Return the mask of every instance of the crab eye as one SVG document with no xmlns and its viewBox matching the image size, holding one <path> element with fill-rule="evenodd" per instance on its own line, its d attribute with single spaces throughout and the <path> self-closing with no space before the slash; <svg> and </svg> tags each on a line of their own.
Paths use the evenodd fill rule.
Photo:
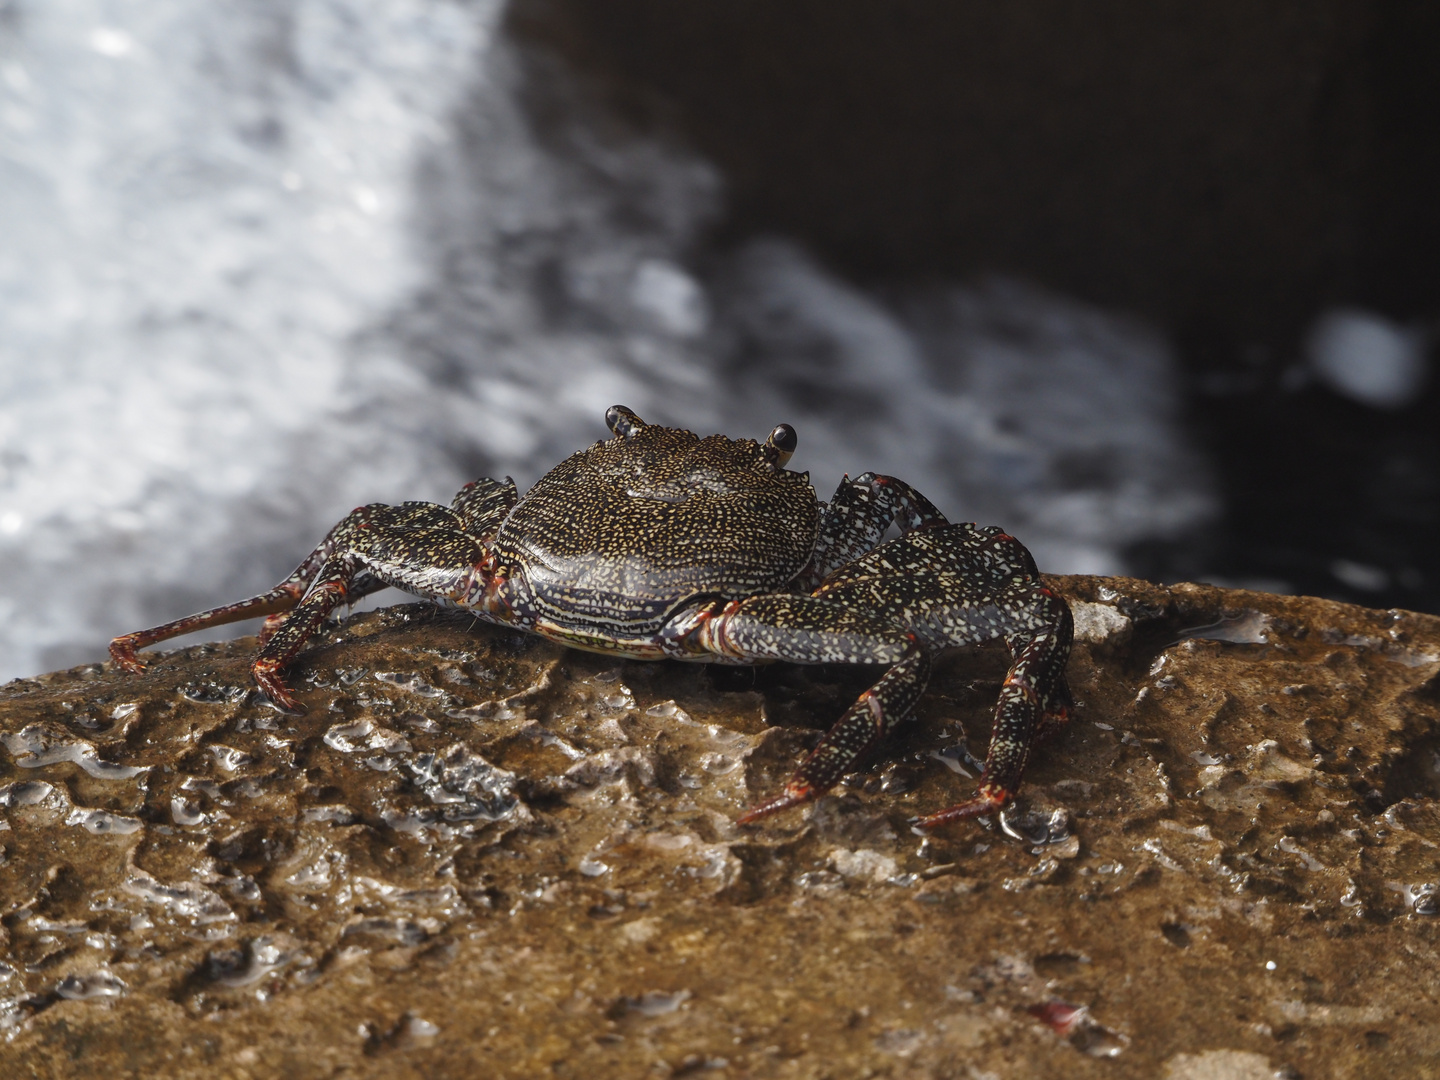
<svg viewBox="0 0 1440 1080">
<path fill-rule="evenodd" d="M 798 438 L 794 429 L 790 425 L 781 423 L 775 427 L 766 441 L 766 446 L 775 452 L 774 461 L 777 467 L 783 467 L 790 459 L 798 445 Z"/>
<path fill-rule="evenodd" d="M 615 405 L 607 410 L 605 417 L 608 426 L 614 435 L 628 439 L 647 425 L 632 411 L 623 405 Z"/>
</svg>

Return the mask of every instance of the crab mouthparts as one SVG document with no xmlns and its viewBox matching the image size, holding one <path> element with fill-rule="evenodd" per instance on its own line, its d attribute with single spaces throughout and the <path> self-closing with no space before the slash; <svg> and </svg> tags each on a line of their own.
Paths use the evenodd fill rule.
<svg viewBox="0 0 1440 1080">
<path fill-rule="evenodd" d="M 459 601 L 464 607 L 484 613 L 498 619 L 507 621 L 514 615 L 503 590 L 509 578 L 509 568 L 500 564 L 493 554 L 487 552 L 483 559 L 474 565 L 457 590 L 460 594 Z"/>
</svg>

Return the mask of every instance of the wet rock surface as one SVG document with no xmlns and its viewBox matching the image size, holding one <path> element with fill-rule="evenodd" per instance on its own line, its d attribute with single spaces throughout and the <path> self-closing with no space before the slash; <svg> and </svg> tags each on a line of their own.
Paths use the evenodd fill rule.
<svg viewBox="0 0 1440 1080">
<path fill-rule="evenodd" d="M 1078 577 L 1053 579 L 1076 609 L 1075 722 L 1037 754 L 1018 805 L 1001 819 L 916 837 L 907 822 L 969 792 L 1005 664 L 1003 649 L 980 649 L 946 658 L 908 731 L 870 768 L 810 808 L 739 830 L 734 816 L 777 785 L 875 673 L 854 668 L 727 669 L 620 661 L 571 651 L 416 604 L 358 616 L 329 630 L 291 671 L 307 716 L 282 716 L 263 704 L 247 677 L 253 639 L 157 654 L 143 677 L 93 665 L 0 687 L 0 1060 L 6 1075 L 582 1076 L 1333 1077 L 1440 1075 L 1440 617 L 1214 588 Z"/>
</svg>

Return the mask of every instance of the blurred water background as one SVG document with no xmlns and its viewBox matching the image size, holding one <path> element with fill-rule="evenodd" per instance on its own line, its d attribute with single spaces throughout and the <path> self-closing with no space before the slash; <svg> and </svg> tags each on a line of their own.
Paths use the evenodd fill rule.
<svg viewBox="0 0 1440 1080">
<path fill-rule="evenodd" d="M 683 91 L 648 113 L 613 87 L 615 75 L 572 39 L 602 15 L 493 0 L 0 0 L 0 679 L 102 658 L 109 637 L 257 592 L 278 580 L 355 504 L 438 499 L 477 475 L 513 475 L 524 487 L 568 453 L 604 435 L 604 408 L 624 402 L 648 420 L 760 438 L 782 420 L 800 432 L 794 468 L 808 468 L 823 499 L 846 472 L 887 471 L 913 482 L 953 518 L 1001 524 L 1021 537 L 1048 571 L 1199 577 L 1423 606 L 1435 595 L 1432 568 L 1418 552 L 1434 504 L 1433 445 L 1410 418 L 1428 406 L 1430 327 L 1335 297 L 1308 300 L 1293 357 L 1219 349 L 1210 336 L 1156 304 L 1010 260 L 858 264 L 798 216 L 756 211 L 755 184 L 686 117 Z M 1283 412 L 1308 429 L 1315 409 L 1337 411 L 1336 453 L 1400 429 L 1399 501 L 1422 515 L 1384 551 L 1342 539 L 1296 548 L 1282 529 L 1247 558 L 1245 507 L 1298 497 L 1258 438 Z M 1249 468 L 1265 482 L 1233 484 Z"/>
</svg>

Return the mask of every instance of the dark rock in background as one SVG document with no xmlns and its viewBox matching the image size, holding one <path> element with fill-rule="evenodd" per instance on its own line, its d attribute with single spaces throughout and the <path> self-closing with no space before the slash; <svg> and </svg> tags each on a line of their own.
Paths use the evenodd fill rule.
<svg viewBox="0 0 1440 1080">
<path fill-rule="evenodd" d="M 1218 322 L 1240 339 L 1271 340 L 1299 327 L 1319 305 L 1341 301 L 1374 305 L 1392 315 L 1433 314 L 1439 285 L 1440 216 L 1426 182 L 1440 163 L 1433 127 L 1440 91 L 1435 65 L 1440 16 L 1425 3 L 1334 0 L 1298 8 L 1240 3 L 1132 5 L 1037 2 L 1016 5 L 705 2 L 525 0 L 512 8 L 511 26 L 559 46 L 578 63 L 606 76 L 615 100 L 633 111 L 662 108 L 725 170 L 735 195 L 729 224 L 739 235 L 766 229 L 796 235 L 842 269 L 860 278 L 999 272 L 1022 275 L 1100 303 L 1140 309 L 1173 325 Z"/>
<path fill-rule="evenodd" d="M 915 721 L 875 765 L 812 806 L 742 831 L 736 812 L 780 783 L 806 747 L 869 681 L 863 669 L 729 669 L 618 661 L 492 630 L 418 604 L 355 617 L 325 634 L 291 670 L 309 715 L 283 718 L 261 703 L 247 678 L 251 639 L 157 654 L 143 677 L 95 665 L 0 687 L 0 1019 L 6 1075 L 546 1075 L 1227 1077 L 1424 1075 L 1440 1057 L 1440 981 L 1435 968 L 1440 830 L 1440 617 L 1248 592 L 1078 576 L 1053 580 L 1076 610 L 1075 722 L 1035 756 L 1021 801 L 1003 820 L 914 837 L 907 819 L 950 803 L 974 783 L 951 770 L 982 749 L 1005 661 L 999 649 L 958 653 L 944 661 Z"/>
<path fill-rule="evenodd" d="M 1188 422 L 1220 470 L 1225 522 L 1186 544 L 1142 545 L 1131 553 L 1134 572 L 1166 578 L 1218 575 L 1365 602 L 1440 611 L 1440 565 L 1433 540 L 1440 523 L 1440 447 L 1430 419 L 1440 411 L 1440 378 L 1397 412 L 1370 410 L 1306 385 L 1303 336 L 1322 310 L 1353 305 L 1426 330 L 1432 347 L 1440 308 L 1440 208 L 1432 193 L 1440 170 L 1440 10 L 1419 0 L 1335 0 L 1298 7 L 1246 4 L 938 4 L 912 0 L 888 4 L 523 0 L 511 8 L 511 26 L 590 72 L 622 111 L 680 131 L 723 168 L 733 196 L 721 239 L 766 230 L 797 236 L 847 275 L 869 283 L 998 272 L 1021 275 L 1081 297 L 1145 313 L 1176 333 L 1191 383 Z"/>
</svg>

